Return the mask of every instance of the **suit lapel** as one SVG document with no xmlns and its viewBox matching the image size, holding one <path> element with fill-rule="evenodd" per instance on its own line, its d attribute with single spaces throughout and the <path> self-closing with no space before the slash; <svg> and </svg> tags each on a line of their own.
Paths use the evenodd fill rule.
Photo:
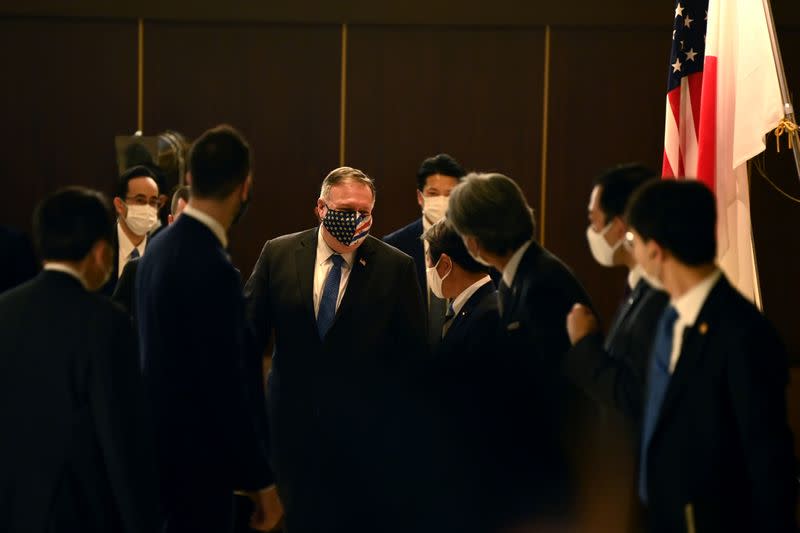
<svg viewBox="0 0 800 533">
<path fill-rule="evenodd" d="M 534 241 L 533 241 L 525 252 L 518 266 L 510 291 L 510 304 L 507 308 L 503 301 L 503 321 L 507 326 L 513 317 L 519 317 L 518 310 L 521 302 L 525 300 L 525 293 L 528 289 L 528 281 L 526 273 L 530 271 L 535 260 L 541 254 L 542 250 L 540 246 Z"/>
<path fill-rule="evenodd" d="M 368 236 L 364 242 L 358 249 L 355 256 L 342 301 L 335 315 L 334 322 L 331 329 L 335 328 L 341 317 L 351 309 L 357 302 L 362 301 L 361 295 L 364 291 L 367 284 L 369 271 L 371 267 L 371 257 L 374 252 L 372 238 Z"/>
<path fill-rule="evenodd" d="M 605 342 L 605 348 L 608 352 L 610 348 L 615 342 L 615 338 L 621 326 L 639 302 L 648 288 L 645 281 L 640 280 L 634 289 L 625 301 L 624 305 L 615 316 Z"/>
<path fill-rule="evenodd" d="M 472 313 L 481 303 L 486 295 L 494 291 L 493 283 L 489 282 L 481 287 L 470 297 L 456 316 L 452 319 L 453 321 L 445 336 L 445 339 L 452 334 L 452 332 L 457 331 L 465 324 Z"/>
<path fill-rule="evenodd" d="M 300 244 L 296 251 L 295 258 L 301 299 L 306 309 L 309 319 L 316 324 L 313 301 L 313 283 L 315 268 L 318 227 L 307 232 L 301 239 Z"/>
<path fill-rule="evenodd" d="M 694 374 L 696 366 L 702 359 L 709 334 L 716 325 L 715 320 L 718 316 L 717 310 L 724 296 L 723 292 L 727 281 L 722 277 L 709 294 L 707 299 L 693 326 L 687 327 L 684 331 L 680 355 L 666 392 L 660 411 L 657 425 L 654 431 L 654 435 L 658 428 L 667 418 L 679 399 L 687 384 Z"/>
</svg>

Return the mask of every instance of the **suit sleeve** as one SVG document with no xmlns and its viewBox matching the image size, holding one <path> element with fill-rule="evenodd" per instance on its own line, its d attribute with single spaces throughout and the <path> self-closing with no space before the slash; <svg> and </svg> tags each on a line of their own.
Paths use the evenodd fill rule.
<svg viewBox="0 0 800 533">
<path fill-rule="evenodd" d="M 601 334 L 595 333 L 586 336 L 573 346 L 567 353 L 564 360 L 563 368 L 568 377 L 595 400 L 617 409 L 628 419 L 634 422 L 640 419 L 643 390 L 642 376 L 627 361 L 611 357 L 603 347 L 603 338 Z"/>
<path fill-rule="evenodd" d="M 269 308 L 269 277 L 270 255 L 270 241 L 267 241 L 264 246 L 252 273 L 245 286 L 244 291 L 246 306 L 245 312 L 250 338 L 250 349 L 260 356 L 265 350 L 270 339 L 272 324 Z"/>
<path fill-rule="evenodd" d="M 408 256 L 396 282 L 396 292 L 398 296 L 398 304 L 395 309 L 393 320 L 395 328 L 398 353 L 407 357 L 416 355 L 423 361 L 429 353 L 426 331 L 425 310 L 413 260 Z"/>
<path fill-rule="evenodd" d="M 219 301 L 226 302 L 218 307 L 219 311 L 215 321 L 220 334 L 217 338 L 219 358 L 219 379 L 221 387 L 221 403 L 227 398 L 230 403 L 229 408 L 221 412 L 225 420 L 220 420 L 220 426 L 226 428 L 232 438 L 231 444 L 234 486 L 239 489 L 254 490 L 265 488 L 274 481 L 269 467 L 268 456 L 269 436 L 260 356 L 254 357 L 245 317 L 244 302 L 241 292 L 239 277 L 232 272 L 228 284 L 219 283 L 220 289 L 226 292 L 219 294 Z"/>
<path fill-rule="evenodd" d="M 98 345 L 93 354 L 90 372 L 91 402 L 92 414 L 96 422 L 97 437 L 103 452 L 115 500 L 121 512 L 126 532 L 153 532 L 157 530 L 159 512 L 157 495 L 158 487 L 154 438 L 150 417 L 150 410 L 144 392 L 135 340 L 130 321 L 122 312 L 113 310 L 110 316 L 110 337 L 106 346 Z"/>
<path fill-rule="evenodd" d="M 757 327 L 744 337 L 730 343 L 727 373 L 730 396 L 741 440 L 741 447 L 746 457 L 746 466 L 752 486 L 754 516 L 763 531 L 784 532 L 795 531 L 796 525 L 795 512 L 797 489 L 791 432 L 788 427 L 785 392 L 788 381 L 787 357 L 781 342 L 764 320 L 760 320 L 761 327 Z"/>
</svg>

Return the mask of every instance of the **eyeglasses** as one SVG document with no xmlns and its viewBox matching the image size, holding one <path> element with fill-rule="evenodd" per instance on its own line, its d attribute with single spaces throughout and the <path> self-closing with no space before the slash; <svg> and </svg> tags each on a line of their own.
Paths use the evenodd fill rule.
<svg viewBox="0 0 800 533">
<path fill-rule="evenodd" d="M 125 198 L 127 202 L 132 204 L 141 206 L 145 205 L 149 205 L 155 208 L 159 208 L 162 204 L 160 197 L 151 197 L 148 199 L 145 195 L 141 195 L 130 196 Z"/>
</svg>

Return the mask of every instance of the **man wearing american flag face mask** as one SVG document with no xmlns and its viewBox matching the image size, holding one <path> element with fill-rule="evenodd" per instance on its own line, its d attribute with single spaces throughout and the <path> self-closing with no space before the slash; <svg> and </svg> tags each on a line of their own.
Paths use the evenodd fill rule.
<svg viewBox="0 0 800 533">
<path fill-rule="evenodd" d="M 434 494 L 426 481 L 439 466 L 431 459 L 436 425 L 419 391 L 420 367 L 427 357 L 425 316 L 413 259 L 369 234 L 375 202 L 375 182 L 362 171 L 345 166 L 331 171 L 323 182 L 315 210 L 321 223 L 315 228 L 267 241 L 245 289 L 248 316 L 256 341 L 255 349 L 263 351 L 274 334 L 273 362 L 268 382 L 273 464 L 279 493 L 285 506 L 287 533 L 319 531 L 422 531 L 431 523 L 437 506 L 424 493 Z"/>
</svg>

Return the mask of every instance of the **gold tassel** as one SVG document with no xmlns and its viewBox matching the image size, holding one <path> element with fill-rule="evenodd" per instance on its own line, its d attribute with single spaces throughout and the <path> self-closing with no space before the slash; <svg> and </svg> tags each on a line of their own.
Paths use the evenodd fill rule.
<svg viewBox="0 0 800 533">
<path fill-rule="evenodd" d="M 780 153 L 780 139 L 781 135 L 786 134 L 788 139 L 787 143 L 790 150 L 794 150 L 794 135 L 796 135 L 798 131 L 798 125 L 792 121 L 784 117 L 774 131 L 776 139 L 776 144 L 777 152 Z"/>
</svg>

